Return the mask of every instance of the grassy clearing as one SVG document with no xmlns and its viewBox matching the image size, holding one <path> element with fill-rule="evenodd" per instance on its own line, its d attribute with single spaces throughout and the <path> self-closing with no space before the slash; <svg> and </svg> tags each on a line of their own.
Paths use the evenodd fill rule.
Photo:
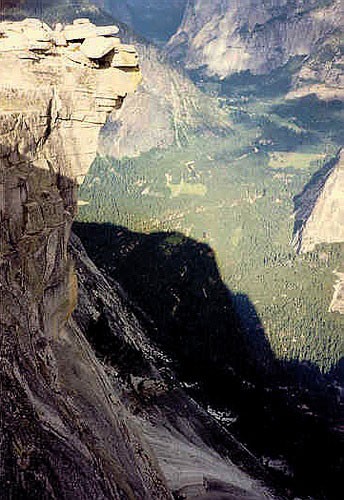
<svg viewBox="0 0 344 500">
<path fill-rule="evenodd" d="M 326 155 L 324 154 L 307 153 L 291 152 L 275 151 L 269 154 L 269 167 L 275 169 L 286 168 L 303 169 L 307 169 L 311 167 L 314 162 L 320 161 L 325 159 Z"/>
<path fill-rule="evenodd" d="M 173 198 L 181 196 L 205 196 L 207 192 L 207 188 L 204 184 L 200 183 L 194 183 L 186 182 L 183 178 L 179 184 L 175 184 L 168 181 L 166 185 L 170 191 Z"/>
</svg>

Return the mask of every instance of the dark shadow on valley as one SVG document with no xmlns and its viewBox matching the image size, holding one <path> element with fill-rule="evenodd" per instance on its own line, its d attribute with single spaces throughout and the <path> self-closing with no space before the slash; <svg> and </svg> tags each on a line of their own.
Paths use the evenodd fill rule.
<svg viewBox="0 0 344 500">
<path fill-rule="evenodd" d="M 74 223 L 74 231 L 81 239 L 91 259 L 111 278 L 121 285 L 135 306 L 148 334 L 173 360 L 175 373 L 187 384 L 190 395 L 205 406 L 209 405 L 219 411 L 229 411 L 238 418 L 230 424 L 230 431 L 260 456 L 275 457 L 282 455 L 292 464 L 294 476 L 291 480 L 301 494 L 311 489 L 316 495 L 323 494 L 325 498 L 334 498 L 339 486 L 341 447 L 338 437 L 341 406 L 335 380 L 339 380 L 341 370 L 334 369 L 331 377 L 322 375 L 317 367 L 308 362 L 280 361 L 275 357 L 253 304 L 245 294 L 233 294 L 222 281 L 216 262 L 214 251 L 206 244 L 198 242 L 180 233 L 156 233 L 148 234 L 134 233 L 123 227 L 106 224 Z"/>
<path fill-rule="evenodd" d="M 342 115 L 344 107 L 342 102 L 338 100 L 325 101 L 319 99 L 314 93 L 303 97 L 292 99 L 283 99 L 283 102 L 277 105 L 273 105 L 270 109 L 271 116 L 275 115 L 285 121 L 278 126 L 276 121 L 266 117 L 260 120 L 260 125 L 263 131 L 263 136 L 267 139 L 272 142 L 274 151 L 294 151 L 295 149 L 309 147 L 317 151 L 318 145 L 322 142 L 332 144 L 337 144 L 339 148 L 342 143 L 343 120 Z M 299 128 L 294 131 L 293 125 Z"/>
<path fill-rule="evenodd" d="M 193 70 L 188 71 L 189 77 L 198 85 L 205 88 L 208 92 L 228 97 L 246 96 L 250 97 L 254 96 L 258 98 L 273 98 L 283 96 L 292 88 L 293 82 L 293 78 L 301 68 L 304 61 L 304 57 L 297 56 L 290 59 L 288 63 L 283 66 L 271 71 L 268 75 L 253 74 L 250 70 L 241 71 L 225 78 L 219 82 L 218 77 L 213 77 L 208 75 L 206 66 Z"/>
<path fill-rule="evenodd" d="M 314 142 L 319 134 L 324 135 L 340 145 L 342 141 L 343 119 L 342 114 L 344 107 L 343 102 L 337 99 L 327 101 L 319 99 L 314 93 L 306 96 L 298 98 L 285 100 L 283 103 L 272 107 L 272 112 L 285 119 L 292 119 L 298 126 L 313 132 Z"/>
</svg>

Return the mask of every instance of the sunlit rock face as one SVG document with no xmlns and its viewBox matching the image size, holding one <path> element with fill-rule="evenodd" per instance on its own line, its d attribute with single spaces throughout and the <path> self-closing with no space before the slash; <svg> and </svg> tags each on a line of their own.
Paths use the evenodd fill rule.
<svg viewBox="0 0 344 500">
<path fill-rule="evenodd" d="M 297 198 L 296 203 L 294 244 L 297 251 L 305 253 L 312 251 L 319 245 L 323 244 L 340 243 L 344 242 L 344 152 L 342 149 L 338 154 L 336 158 L 324 167 L 322 172 L 312 179 L 302 192 Z M 344 314 L 344 273 L 339 270 L 336 274 L 337 278 L 334 288 L 334 292 L 333 299 L 329 307 L 330 312 L 338 312 Z"/>
<path fill-rule="evenodd" d="M 107 376 L 82 335 L 70 318 L 77 301 L 77 282 L 74 271 L 74 264 L 67 250 L 71 224 L 76 211 L 77 199 L 76 193 L 77 183 L 85 175 L 97 149 L 98 135 L 110 112 L 119 107 L 127 93 L 134 91 L 141 78 L 135 48 L 121 44 L 115 27 L 97 28 L 86 20 L 78 20 L 70 27 L 59 26 L 54 30 L 34 18 L 16 23 L 0 23 L 0 226 L 0 261 L 1 415 L 0 470 L 1 498 L 169 498 L 169 493 L 149 451 L 121 405 L 110 393 Z"/>
<path fill-rule="evenodd" d="M 267 73 L 286 63 L 291 57 L 309 55 L 323 38 L 342 26 L 341 0 L 327 0 L 323 2 L 312 0 L 290 2 L 289 0 L 202 0 L 189 0 L 186 12 L 180 27 L 169 43 L 169 51 L 175 59 L 184 61 L 189 69 L 204 68 L 209 75 L 226 77 L 233 73 L 248 70 L 256 74 Z"/>
<path fill-rule="evenodd" d="M 296 220 L 299 221 L 299 229 L 295 235 L 295 244 L 297 249 L 302 252 L 308 252 L 313 250 L 318 245 L 322 243 L 339 243 L 344 241 L 344 205 L 343 201 L 344 185 L 344 152 L 342 149 L 338 154 L 336 160 L 329 165 L 323 176 L 319 176 L 318 182 L 312 182 L 308 185 L 300 196 L 296 213 Z"/>
</svg>

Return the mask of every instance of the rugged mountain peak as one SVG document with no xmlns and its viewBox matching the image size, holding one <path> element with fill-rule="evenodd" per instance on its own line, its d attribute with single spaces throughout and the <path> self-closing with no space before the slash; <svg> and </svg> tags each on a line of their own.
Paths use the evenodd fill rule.
<svg viewBox="0 0 344 500">
<path fill-rule="evenodd" d="M 1 414 L 0 477 L 2 498 L 119 498 L 166 499 L 171 497 L 149 450 L 118 399 L 113 395 L 107 375 L 83 336 L 70 318 L 78 298 L 77 283 L 73 262 L 67 249 L 71 224 L 76 211 L 76 184 L 85 174 L 96 153 L 98 135 L 110 112 L 121 105 L 126 94 L 134 90 L 140 78 L 139 65 L 131 63 L 136 53 L 117 41 L 109 51 L 100 51 L 96 57 L 90 57 L 81 49 L 90 36 L 80 32 L 76 40 L 64 35 L 68 29 L 59 26 L 55 31 L 35 18 L 16 23 L 6 22 L 0 24 L 0 134 L 0 295 L 0 370 Z M 94 27 L 91 34 L 95 49 L 117 31 L 111 27 L 107 32 L 103 26 L 99 34 Z M 118 65 L 122 52 L 130 55 L 128 65 L 125 56 Z M 74 26 L 89 26 L 88 21 L 79 21 Z"/>
</svg>

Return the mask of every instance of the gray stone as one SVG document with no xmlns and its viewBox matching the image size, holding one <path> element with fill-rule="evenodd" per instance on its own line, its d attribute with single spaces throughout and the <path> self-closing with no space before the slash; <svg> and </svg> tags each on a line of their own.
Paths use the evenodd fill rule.
<svg viewBox="0 0 344 500">
<path fill-rule="evenodd" d="M 96 36 L 96 26 L 90 23 L 89 24 L 81 25 L 70 25 L 66 26 L 63 32 L 64 35 L 67 41 L 78 40 L 83 40 L 89 37 L 90 37 Z"/>
<path fill-rule="evenodd" d="M 117 35 L 119 32 L 119 28 L 115 25 L 111 26 L 107 26 L 97 27 L 96 30 L 96 34 L 99 36 L 104 36 L 111 37 Z"/>
<path fill-rule="evenodd" d="M 80 49 L 83 54 L 90 59 L 100 59 L 111 52 L 117 44 L 110 38 L 101 37 L 97 37 L 87 38 L 81 45 Z"/>
</svg>

